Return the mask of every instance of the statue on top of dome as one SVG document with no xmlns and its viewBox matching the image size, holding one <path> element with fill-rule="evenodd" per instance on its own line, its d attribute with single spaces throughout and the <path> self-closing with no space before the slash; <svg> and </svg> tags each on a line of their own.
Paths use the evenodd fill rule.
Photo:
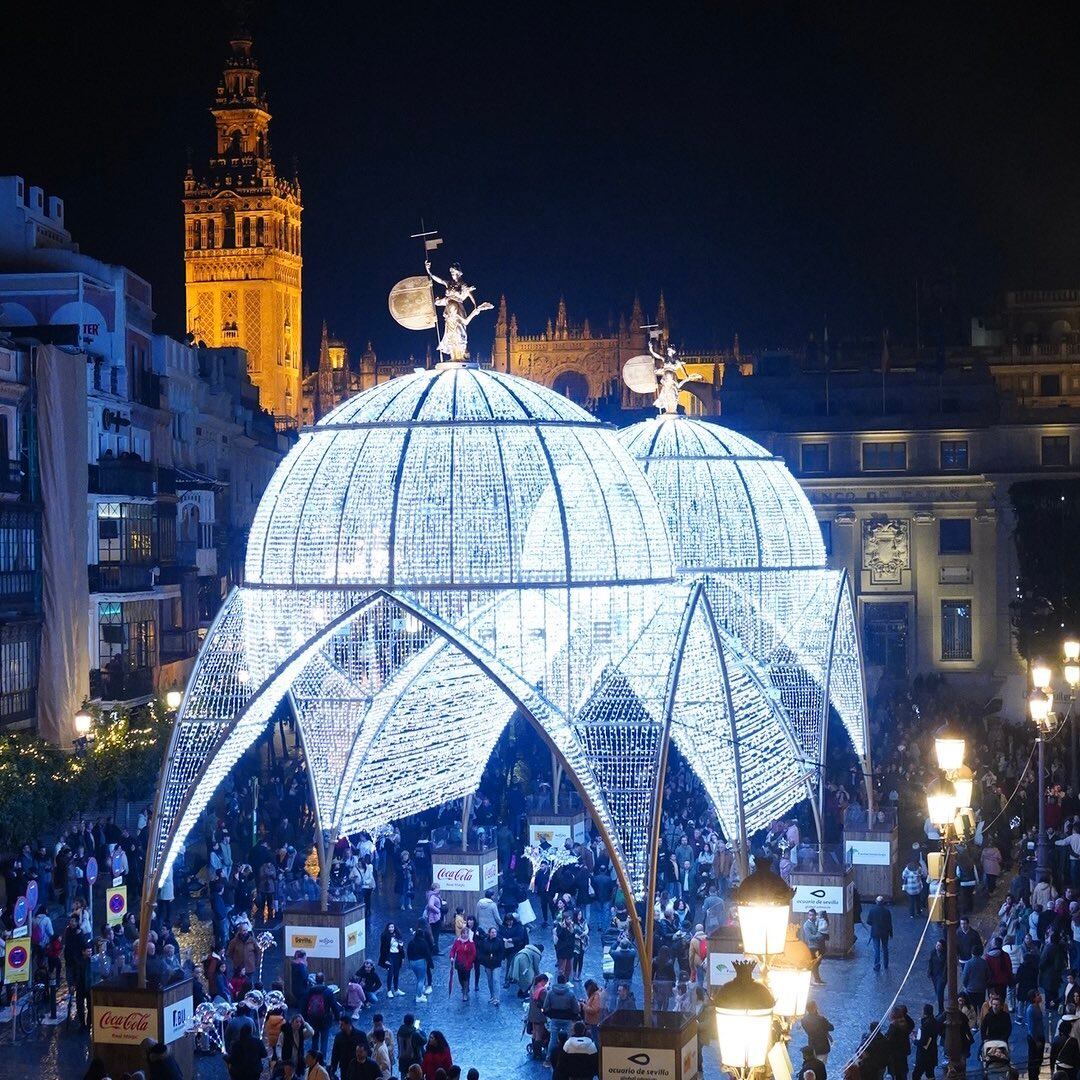
<svg viewBox="0 0 1080 1080">
<path fill-rule="evenodd" d="M 443 307 L 444 329 L 436 348 L 451 362 L 465 362 L 468 358 L 467 327 L 473 318 L 481 312 L 494 309 L 490 302 L 478 302 L 474 299 L 475 287 L 465 283 L 460 265 L 454 262 L 449 269 L 449 282 L 432 272 L 430 259 L 425 259 L 425 269 L 432 282 L 444 287 L 444 295 L 434 300 L 435 307 Z M 472 309 L 466 307 L 471 303 Z"/>
<path fill-rule="evenodd" d="M 699 373 L 688 373 L 673 346 L 667 345 L 664 355 L 657 351 L 650 335 L 649 352 L 656 363 L 655 376 L 657 383 L 657 395 L 653 405 L 662 413 L 677 415 L 679 393 L 685 384 L 689 382 L 703 380 Z"/>
</svg>

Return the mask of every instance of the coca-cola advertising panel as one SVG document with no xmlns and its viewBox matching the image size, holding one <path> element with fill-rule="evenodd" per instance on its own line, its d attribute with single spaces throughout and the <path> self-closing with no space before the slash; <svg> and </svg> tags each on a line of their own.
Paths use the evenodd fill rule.
<svg viewBox="0 0 1080 1080">
<path fill-rule="evenodd" d="M 443 863 L 436 863 L 433 868 L 434 881 L 444 890 L 462 892 L 481 892 L 481 867 L 477 864 Z"/>
<path fill-rule="evenodd" d="M 493 859 L 484 863 L 482 869 L 482 887 L 485 892 L 489 889 L 493 889 L 497 887 L 498 883 L 498 864 L 497 859 Z"/>
<path fill-rule="evenodd" d="M 157 1011 L 152 1008 L 115 1006 L 111 1005 L 95 1005 L 93 1009 L 93 1043 L 106 1043 L 130 1045 L 140 1045 L 145 1038 L 160 1041 Z"/>
</svg>

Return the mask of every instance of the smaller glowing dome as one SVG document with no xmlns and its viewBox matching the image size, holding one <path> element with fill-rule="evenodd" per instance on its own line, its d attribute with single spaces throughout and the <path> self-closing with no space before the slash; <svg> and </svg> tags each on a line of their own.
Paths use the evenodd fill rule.
<svg viewBox="0 0 1080 1080">
<path fill-rule="evenodd" d="M 783 461 L 752 440 L 719 425 L 682 416 L 662 416 L 633 425 L 620 432 L 620 442 L 644 470 L 665 515 L 680 572 L 715 572 L 751 569 L 789 569 L 793 567 L 825 567 L 826 559 L 820 525 L 803 491 Z"/>
</svg>

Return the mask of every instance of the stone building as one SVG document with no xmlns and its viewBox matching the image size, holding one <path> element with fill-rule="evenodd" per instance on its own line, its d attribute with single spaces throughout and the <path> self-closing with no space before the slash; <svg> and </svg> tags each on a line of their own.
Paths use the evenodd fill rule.
<svg viewBox="0 0 1080 1080">
<path fill-rule="evenodd" d="M 34 723 L 45 737 L 70 744 L 74 715 L 85 699 L 131 706 L 184 684 L 205 626 L 236 574 L 246 529 L 267 481 L 288 445 L 260 404 L 241 349 L 200 349 L 153 333 L 152 286 L 135 272 L 82 254 L 64 223 L 64 204 L 14 176 L 0 181 L 0 445 L 0 531 L 0 662 L 8 655 L 9 701 L 0 678 L 0 723 Z"/>
<path fill-rule="evenodd" d="M 189 167 L 184 182 L 186 325 L 194 341 L 209 347 L 240 347 L 246 351 L 249 374 L 261 393 L 262 406 L 279 418 L 281 425 L 295 424 L 300 408 L 302 317 L 301 193 L 298 180 L 279 177 L 272 157 L 269 128 L 271 117 L 249 36 L 240 34 L 233 41 L 211 111 L 216 127 L 216 148 L 202 177 Z"/>
</svg>

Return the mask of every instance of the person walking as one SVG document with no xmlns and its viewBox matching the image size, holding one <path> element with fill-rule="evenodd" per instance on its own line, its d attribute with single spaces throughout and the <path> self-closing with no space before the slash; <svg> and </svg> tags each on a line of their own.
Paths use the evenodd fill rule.
<svg viewBox="0 0 1080 1080">
<path fill-rule="evenodd" d="M 425 923 L 422 919 L 414 929 L 413 933 L 406 947 L 405 955 L 416 981 L 415 1000 L 417 1004 L 427 1002 L 427 995 L 431 993 L 432 988 L 428 978 L 429 967 L 432 962 L 432 946 Z"/>
<path fill-rule="evenodd" d="M 985 1000 L 990 978 L 990 968 L 982 953 L 982 949 L 979 945 L 974 951 L 970 959 L 963 964 L 961 973 L 960 986 L 976 1013 L 979 1013 Z"/>
<path fill-rule="evenodd" d="M 473 967 L 476 962 L 476 946 L 470 938 L 467 926 L 463 926 L 458 936 L 454 941 L 450 949 L 449 956 L 453 970 L 457 975 L 461 989 L 463 1001 L 467 1003 L 469 999 L 470 979 Z M 451 974 L 450 989 L 452 993 L 453 977 Z"/>
<path fill-rule="evenodd" d="M 496 990 L 496 974 L 502 966 L 504 955 L 504 947 L 498 926 L 490 926 L 486 933 L 480 934 L 475 942 L 478 964 L 486 973 L 490 996 L 490 1005 L 499 1006 L 499 1000 Z"/>
<path fill-rule="evenodd" d="M 1024 1023 L 1027 1034 L 1028 1056 L 1028 1080 L 1039 1080 L 1046 1044 L 1046 1033 L 1045 1014 L 1042 1007 L 1042 998 L 1037 990 L 1031 990 L 1024 1014 Z"/>
<path fill-rule="evenodd" d="M 938 1041 L 942 1033 L 942 1028 L 936 1018 L 933 1006 L 925 1003 L 915 1038 L 915 1057 L 911 1080 L 933 1080 L 938 1062 Z"/>
<path fill-rule="evenodd" d="M 424 1049 L 427 1039 L 417 1023 L 412 1013 L 406 1013 L 401 1024 L 396 1033 L 397 1051 L 399 1075 L 404 1077 L 413 1065 L 419 1066 L 423 1056 Z"/>
<path fill-rule="evenodd" d="M 405 945 L 394 923 L 389 922 L 380 937 L 380 946 L 379 965 L 387 970 L 386 986 L 388 999 L 397 996 L 404 996 L 404 992 L 399 989 L 399 977 L 405 954 Z"/>
<path fill-rule="evenodd" d="M 908 898 L 909 908 L 909 918 L 915 919 L 922 914 L 922 903 L 924 876 L 919 864 L 913 858 L 905 867 L 902 873 L 902 888 Z"/>
<path fill-rule="evenodd" d="M 340 1015 L 341 1009 L 330 990 L 324 984 L 324 975 L 320 972 L 315 974 L 315 983 L 306 993 L 302 1006 L 303 1017 L 314 1033 L 311 1044 L 325 1055 L 330 1027 L 336 1017 Z"/>
<path fill-rule="evenodd" d="M 820 974 L 820 966 L 824 950 L 824 940 L 820 932 L 816 909 L 810 908 L 800 930 L 801 938 L 811 953 L 811 970 L 812 980 L 818 984 L 825 984 Z"/>
<path fill-rule="evenodd" d="M 942 939 L 938 939 L 930 955 L 928 963 L 928 976 L 936 996 L 938 1014 L 944 1013 L 944 996 L 948 978 L 946 942 Z"/>
<path fill-rule="evenodd" d="M 818 1004 L 814 1001 L 808 1001 L 806 1006 L 804 1015 L 800 1021 L 810 1047 L 818 1059 L 827 1064 L 828 1059 L 832 1044 L 831 1034 L 834 1030 L 834 1025 L 824 1016 L 820 1013 Z"/>
<path fill-rule="evenodd" d="M 885 905 L 883 896 L 878 895 L 874 905 L 867 914 L 866 921 L 869 927 L 873 946 L 874 971 L 888 971 L 889 963 L 889 942 L 893 934 L 893 928 L 891 912 Z"/>
</svg>

